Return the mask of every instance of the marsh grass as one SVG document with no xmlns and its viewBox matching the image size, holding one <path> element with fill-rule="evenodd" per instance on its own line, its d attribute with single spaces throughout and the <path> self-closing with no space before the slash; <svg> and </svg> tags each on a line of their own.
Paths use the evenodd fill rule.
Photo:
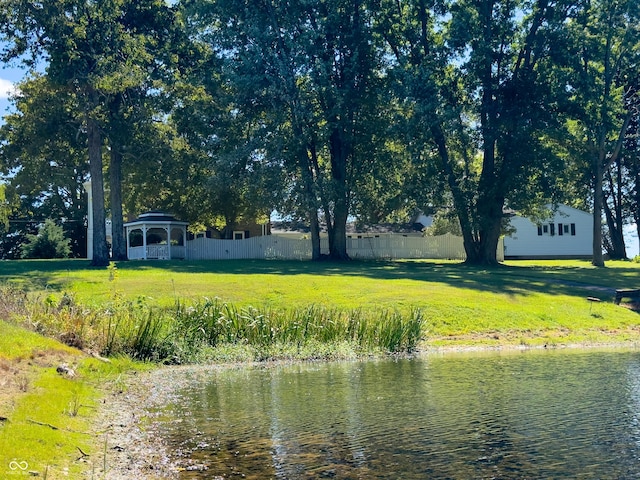
<svg viewBox="0 0 640 480">
<path fill-rule="evenodd" d="M 425 320 L 419 308 L 406 312 L 387 310 L 365 311 L 361 309 L 350 310 L 316 305 L 287 309 L 247 306 L 240 307 L 215 298 L 190 303 L 178 299 L 171 308 L 151 306 L 144 301 L 128 302 L 117 296 L 103 308 L 79 306 L 70 295 L 66 294 L 56 303 L 50 295 L 42 299 L 35 293 L 30 302 L 14 306 L 12 318 L 37 332 L 107 356 L 126 354 L 136 360 L 171 363 L 194 363 L 219 356 L 214 349 L 235 345 L 252 351 L 254 360 L 318 356 L 309 349 L 313 345 L 349 345 L 355 354 L 386 353 L 412 353 L 424 336 Z M 292 354 L 291 345 L 296 347 L 296 353 Z"/>
</svg>

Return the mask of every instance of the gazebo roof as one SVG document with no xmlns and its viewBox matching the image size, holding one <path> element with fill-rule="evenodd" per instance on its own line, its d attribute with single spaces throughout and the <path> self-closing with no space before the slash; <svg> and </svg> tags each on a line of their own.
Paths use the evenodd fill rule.
<svg viewBox="0 0 640 480">
<path fill-rule="evenodd" d="M 165 225 L 169 224 L 174 225 L 185 226 L 189 223 L 177 220 L 173 216 L 163 212 L 159 211 L 151 211 L 142 214 L 136 219 L 130 222 L 123 223 L 125 227 L 129 226 L 148 225 L 160 224 Z"/>
</svg>

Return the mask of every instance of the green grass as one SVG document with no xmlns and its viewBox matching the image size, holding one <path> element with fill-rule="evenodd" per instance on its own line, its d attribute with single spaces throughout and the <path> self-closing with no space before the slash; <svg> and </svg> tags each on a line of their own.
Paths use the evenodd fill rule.
<svg viewBox="0 0 640 480">
<path fill-rule="evenodd" d="M 451 262 L 424 261 L 324 263 L 264 261 L 180 262 L 123 262 L 109 268 L 95 269 L 81 260 L 0 262 L 0 384 L 0 438 L 0 479 L 8 476 L 10 462 L 27 462 L 29 469 L 47 478 L 79 478 L 101 461 L 101 432 L 90 431 L 99 399 L 126 372 L 146 366 L 118 356 L 109 363 L 99 362 L 49 337 L 72 333 L 90 349 L 95 343 L 112 352 L 126 351 L 133 357 L 159 359 L 171 340 L 172 355 L 192 361 L 236 361 L 272 358 L 351 358 L 356 344 L 365 354 L 373 343 L 384 351 L 402 350 L 424 337 L 426 346 L 558 345 L 571 343 L 640 342 L 640 316 L 612 303 L 612 288 L 640 288 L 640 263 L 608 261 L 607 268 L 597 270 L 587 262 L 510 262 L 498 268 L 474 268 Z M 59 376 L 54 369 L 62 361 L 73 363 L 80 375 L 72 379 Z M 586 290 L 583 285 L 599 286 L 605 290 Z M 589 302 L 586 297 L 599 297 L 602 302 Z M 83 459 L 80 450 L 91 455 Z"/>
<path fill-rule="evenodd" d="M 69 353 L 78 353 L 73 349 L 55 340 L 38 335 L 38 334 L 15 325 L 0 321 L 0 357 L 8 360 L 23 359 L 29 358 L 38 352 L 51 350 Z"/>
<path fill-rule="evenodd" d="M 254 308 L 280 311 L 315 307 L 366 312 L 399 311 L 407 314 L 417 308 L 423 313 L 429 341 L 469 341 L 471 337 L 507 338 L 518 343 L 520 337 L 526 338 L 551 336 L 558 341 L 602 336 L 631 338 L 639 319 L 638 315 L 613 305 L 611 291 L 594 291 L 580 288 L 580 283 L 609 288 L 640 288 L 640 264 L 631 262 L 607 262 L 607 268 L 594 268 L 586 261 L 514 261 L 495 268 L 474 268 L 454 262 L 428 261 L 321 263 L 283 261 L 122 262 L 109 269 L 93 269 L 83 260 L 3 262 L 0 281 L 18 284 L 58 301 L 66 291 L 80 305 L 106 306 L 115 298 L 162 307 L 172 307 L 177 301 L 196 303 L 205 298 L 216 298 L 237 308 Z M 586 300 L 588 296 L 601 298 L 602 303 L 592 304 Z"/>
<path fill-rule="evenodd" d="M 219 297 L 226 301 L 243 305 L 268 304 L 279 308 L 284 305 L 330 304 L 337 307 L 354 308 L 365 306 L 412 303 L 424 293 L 425 288 L 439 287 L 447 294 L 449 288 L 471 291 L 487 291 L 517 294 L 530 290 L 553 294 L 566 292 L 566 287 L 549 285 L 549 281 L 563 281 L 580 282 L 614 288 L 640 287 L 640 264 L 629 262 L 608 262 L 605 269 L 594 268 L 586 261 L 507 262 L 504 266 L 491 269 L 468 267 L 455 262 L 424 261 L 324 263 L 285 261 L 223 261 L 119 262 L 116 269 L 94 269 L 84 260 L 52 260 L 48 261 L 9 261 L 0 263 L 0 281 L 15 283 L 32 290 L 59 292 L 71 291 L 80 302 L 99 304 L 108 300 L 115 290 L 123 291 L 129 299 L 143 296 L 165 305 L 173 304 L 175 298 Z"/>
<path fill-rule="evenodd" d="M 99 400 L 111 387 L 118 388 L 118 380 L 124 373 L 147 367 L 142 364 L 134 364 L 130 360 L 115 358 L 108 363 L 88 357 L 81 352 L 57 341 L 0 320 L 0 428 L 0 478 L 19 478 L 31 475 L 46 479 L 85 478 L 89 470 L 102 468 L 103 456 L 101 442 L 104 437 L 103 433 L 95 431 L 94 422 Z M 58 374 L 55 368 L 63 362 L 75 370 L 76 375 L 72 378 Z"/>
</svg>

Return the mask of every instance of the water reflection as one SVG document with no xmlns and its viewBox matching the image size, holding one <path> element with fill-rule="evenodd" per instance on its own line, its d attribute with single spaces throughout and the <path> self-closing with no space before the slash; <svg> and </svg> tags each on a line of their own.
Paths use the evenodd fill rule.
<svg viewBox="0 0 640 480">
<path fill-rule="evenodd" d="M 160 426 L 160 432 L 174 447 L 183 467 L 182 478 L 228 477 L 293 479 L 332 478 L 350 479 L 499 478 L 640 478 L 640 354 L 633 352 L 530 352 L 522 354 L 430 357 L 408 360 L 302 365 L 186 373 L 191 378 L 164 413 L 169 420 Z"/>
</svg>

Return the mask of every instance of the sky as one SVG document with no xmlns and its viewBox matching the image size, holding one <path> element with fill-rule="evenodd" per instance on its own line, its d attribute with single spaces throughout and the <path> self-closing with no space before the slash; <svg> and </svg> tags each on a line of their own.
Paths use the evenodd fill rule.
<svg viewBox="0 0 640 480">
<path fill-rule="evenodd" d="M 15 92 L 15 84 L 19 82 L 25 75 L 26 71 L 20 68 L 8 67 L 0 69 L 0 117 L 2 117 L 10 111 L 11 105 L 8 99 L 9 95 Z M 631 258 L 640 254 L 640 243 L 635 229 L 635 225 L 629 226 L 625 229 L 625 241 L 627 249 L 627 255 Z M 0 126 L 5 122 L 0 118 Z"/>
<path fill-rule="evenodd" d="M 25 76 L 26 71 L 20 68 L 8 67 L 4 67 L 0 69 L 0 117 L 6 115 L 10 105 L 8 98 L 15 90 L 15 85 Z M 0 118 L 0 123 L 1 124 L 5 123 L 2 118 Z"/>
</svg>

